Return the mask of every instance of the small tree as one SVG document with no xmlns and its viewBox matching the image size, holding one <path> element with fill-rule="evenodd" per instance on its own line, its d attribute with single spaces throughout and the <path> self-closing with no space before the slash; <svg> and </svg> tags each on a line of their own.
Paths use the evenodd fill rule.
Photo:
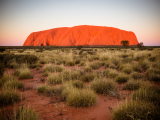
<svg viewBox="0 0 160 120">
<path fill-rule="evenodd" d="M 129 41 L 127 40 L 123 40 L 122 39 L 121 44 L 125 47 L 129 45 Z"/>
<path fill-rule="evenodd" d="M 137 47 L 140 48 L 145 45 L 143 45 L 143 42 L 142 42 L 141 42 L 137 44 Z"/>
</svg>

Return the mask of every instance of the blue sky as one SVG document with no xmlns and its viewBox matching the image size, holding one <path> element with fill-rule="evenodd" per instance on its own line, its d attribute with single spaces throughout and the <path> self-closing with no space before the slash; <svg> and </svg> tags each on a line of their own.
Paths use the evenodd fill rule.
<svg viewBox="0 0 160 120">
<path fill-rule="evenodd" d="M 24 42 L 30 33 L 37 31 L 45 30 L 60 27 L 70 27 L 80 25 L 88 25 L 105 26 L 114 27 L 125 30 L 129 31 L 133 31 L 136 35 L 139 42 L 143 42 L 147 46 L 153 45 L 160 46 L 160 0 L 1 0 L 0 3 L 0 46 L 22 46 Z"/>
</svg>

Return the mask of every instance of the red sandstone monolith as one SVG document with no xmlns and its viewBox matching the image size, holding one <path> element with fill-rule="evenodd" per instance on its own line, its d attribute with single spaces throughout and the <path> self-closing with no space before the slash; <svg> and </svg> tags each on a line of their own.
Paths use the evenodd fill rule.
<svg viewBox="0 0 160 120">
<path fill-rule="evenodd" d="M 129 45 L 137 45 L 138 43 L 138 41 L 135 34 L 133 32 L 129 31 L 122 30 L 115 28 L 111 27 L 93 26 L 86 25 L 82 25 L 80 26 L 68 27 L 56 28 L 48 30 L 36 32 L 31 33 L 27 38 L 23 45 L 24 46 L 66 46 L 73 46 L 84 45 L 82 46 L 88 45 L 92 46 L 93 45 L 122 45 L 119 43 L 123 40 L 127 40 L 129 41 Z"/>
</svg>

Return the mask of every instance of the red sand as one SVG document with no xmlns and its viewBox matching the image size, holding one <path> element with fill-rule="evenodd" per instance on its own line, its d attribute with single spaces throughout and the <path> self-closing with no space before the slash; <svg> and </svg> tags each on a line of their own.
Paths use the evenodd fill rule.
<svg viewBox="0 0 160 120">
<path fill-rule="evenodd" d="M 68 27 L 58 28 L 42 31 L 38 32 L 34 32 L 29 35 L 23 45 L 24 46 L 46 46 L 50 45 L 57 46 L 69 46 L 88 45 L 122 45 L 119 43 L 123 40 L 128 40 L 130 45 L 137 45 L 138 43 L 138 41 L 134 33 L 130 31 L 121 30 L 116 28 L 110 27 L 94 26 L 84 25 L 80 25 L 82 26 L 77 26 L 69 28 Z"/>
</svg>

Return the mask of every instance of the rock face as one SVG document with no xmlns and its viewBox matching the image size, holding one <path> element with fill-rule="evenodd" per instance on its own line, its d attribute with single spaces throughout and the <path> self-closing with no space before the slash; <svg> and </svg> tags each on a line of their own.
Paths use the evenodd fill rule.
<svg viewBox="0 0 160 120">
<path fill-rule="evenodd" d="M 138 41 L 134 33 L 130 31 L 126 31 L 111 27 L 94 26 L 82 25 L 80 26 L 76 26 L 69 28 L 68 27 L 58 28 L 43 31 L 35 32 L 31 33 L 27 38 L 23 45 L 24 46 L 65 46 L 69 46 L 88 45 L 122 45 L 119 43 L 123 40 L 128 40 L 130 45 L 134 45 L 138 44 Z"/>
</svg>

